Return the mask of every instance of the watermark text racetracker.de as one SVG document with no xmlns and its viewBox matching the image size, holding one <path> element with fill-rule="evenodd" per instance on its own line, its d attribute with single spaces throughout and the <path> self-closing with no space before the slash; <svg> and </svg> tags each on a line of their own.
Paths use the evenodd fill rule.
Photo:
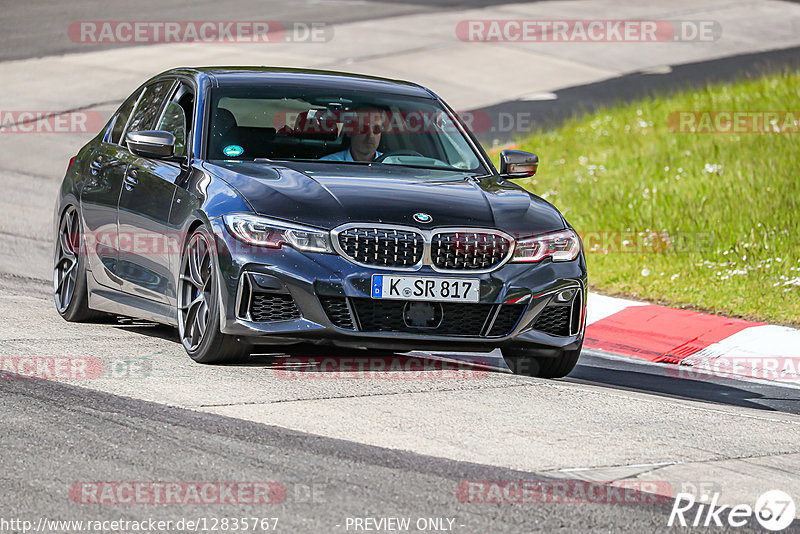
<svg viewBox="0 0 800 534">
<path fill-rule="evenodd" d="M 142 358 L 105 362 L 101 359 L 96 357 L 68 356 L 0 356 L 0 379 L 88 380 L 107 378 L 117 379 L 140 378 L 150 376 L 152 372 L 152 365 L 149 359 Z"/>
<path fill-rule="evenodd" d="M 286 499 L 287 489 L 284 484 L 272 481 L 172 482 L 108 481 L 87 482 L 73 483 L 69 490 L 69 497 L 72 502 L 78 504 L 111 505 L 116 504 L 139 505 L 214 505 L 218 504 L 251 505 L 280 504 Z"/>
<path fill-rule="evenodd" d="M 399 379 L 451 380 L 482 379 L 489 377 L 488 363 L 480 359 L 469 361 L 451 361 L 400 355 L 383 357 L 370 356 L 358 357 L 293 357 L 277 359 L 272 367 L 276 378 L 292 380 L 314 379 L 329 380 L 373 379 L 377 380 L 386 379 L 390 380 Z"/>
<path fill-rule="evenodd" d="M 92 134 L 97 132 L 104 126 L 106 119 L 102 114 L 96 111 L 70 111 L 72 112 L 37 110 L 0 110 L 0 134 L 25 134 L 29 133 L 46 134 L 55 133 L 74 134 Z"/>
<path fill-rule="evenodd" d="M 487 19 L 461 20 L 456 26 L 456 35 L 459 40 L 467 42 L 541 42 L 574 43 L 615 42 L 621 43 L 694 42 L 714 42 L 722 36 L 722 26 L 718 21 L 708 20 L 612 20 L 605 19 L 563 20 Z"/>
<path fill-rule="evenodd" d="M 574 480 L 524 480 L 482 481 L 472 480 L 459 483 L 456 490 L 456 496 L 460 502 L 472 504 L 529 504 L 552 503 L 571 504 L 588 503 L 623 504 L 648 504 L 669 502 L 674 489 L 670 483 L 663 481 L 631 480 L 621 480 L 610 482 Z"/>
<path fill-rule="evenodd" d="M 722 134 L 795 134 L 800 133 L 800 111 L 780 110 L 678 110 L 670 113 L 667 117 L 668 130 L 674 133 L 695 134 L 707 134 L 711 133 Z"/>
<path fill-rule="evenodd" d="M 621 231 L 609 230 L 590 230 L 578 232 L 586 253 L 631 253 L 635 254 L 652 253 L 686 253 L 707 250 L 715 242 L 713 233 L 695 232 L 644 231 L 628 230 Z M 157 233 L 157 232 L 98 231 L 81 233 L 82 246 L 73 253 L 83 254 L 89 251 L 113 251 L 122 255 L 147 256 L 164 256 L 181 257 L 183 244 L 187 242 L 187 234 L 180 232 Z M 211 244 L 217 254 L 248 253 L 264 255 L 277 252 L 285 243 L 281 241 L 271 248 L 253 245 L 236 240 L 228 240 L 224 243 L 218 240 Z M 476 245 L 465 242 L 458 244 L 465 253 L 473 253 Z M 511 234 L 516 239 L 527 238 L 529 234 Z M 491 247 L 487 245 L 480 251 L 490 251 Z"/>
<path fill-rule="evenodd" d="M 666 372 L 669 377 L 684 379 L 756 379 L 778 381 L 800 381 L 800 356 L 767 356 L 755 355 L 747 356 L 725 355 L 721 356 L 704 358 L 690 357 L 690 361 L 683 361 L 679 366 L 668 366 Z"/>
<path fill-rule="evenodd" d="M 612 230 L 587 230 L 589 231 L 578 231 L 586 253 L 611 254 L 673 254 L 699 252 L 708 250 L 714 242 L 714 235 L 709 232 L 676 232 L 647 230 L 643 231 L 631 230 L 618 231 Z"/>
<path fill-rule="evenodd" d="M 84 44 L 139 44 L 170 43 L 243 43 L 262 44 L 290 42 L 295 43 L 328 43 L 333 37 L 333 26 L 324 22 L 311 21 L 305 22 L 285 22 L 270 20 L 248 21 L 147 21 L 75 21 L 68 26 L 68 37 L 74 42 Z"/>
</svg>

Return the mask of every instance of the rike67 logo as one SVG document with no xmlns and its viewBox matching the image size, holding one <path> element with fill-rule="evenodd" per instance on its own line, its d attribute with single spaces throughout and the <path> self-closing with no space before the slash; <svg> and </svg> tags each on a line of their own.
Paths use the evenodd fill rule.
<svg viewBox="0 0 800 534">
<path fill-rule="evenodd" d="M 709 503 L 707 495 L 703 495 L 698 502 L 694 495 L 689 493 L 678 493 L 675 498 L 672 510 L 668 520 L 668 526 L 695 527 L 741 527 L 749 524 L 753 516 L 764 529 L 777 532 L 785 529 L 791 525 L 795 518 L 796 506 L 790 495 L 780 490 L 771 490 L 762 494 L 756 501 L 755 506 L 744 504 L 732 506 L 719 504 L 720 493 L 714 493 Z"/>
</svg>

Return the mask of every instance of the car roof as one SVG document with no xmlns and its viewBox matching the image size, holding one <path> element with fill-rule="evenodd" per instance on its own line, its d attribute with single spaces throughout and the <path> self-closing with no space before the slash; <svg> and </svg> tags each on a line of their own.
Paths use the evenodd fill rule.
<svg viewBox="0 0 800 534">
<path fill-rule="evenodd" d="M 405 81 L 336 71 L 273 67 L 235 66 L 177 68 L 163 73 L 159 76 L 180 74 L 198 78 L 207 78 L 213 87 L 241 87 L 251 85 L 290 86 L 321 87 L 333 89 L 352 90 L 433 98 L 437 98 L 431 91 L 417 84 Z"/>
</svg>

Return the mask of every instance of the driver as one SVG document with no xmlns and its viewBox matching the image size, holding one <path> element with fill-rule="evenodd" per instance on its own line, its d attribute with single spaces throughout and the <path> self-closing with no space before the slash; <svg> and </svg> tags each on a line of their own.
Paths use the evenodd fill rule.
<svg viewBox="0 0 800 534">
<path fill-rule="evenodd" d="M 353 162 L 372 162 L 383 154 L 377 150 L 380 143 L 384 122 L 383 114 L 378 112 L 359 113 L 349 129 L 350 148 L 324 156 L 321 160 Z"/>
</svg>

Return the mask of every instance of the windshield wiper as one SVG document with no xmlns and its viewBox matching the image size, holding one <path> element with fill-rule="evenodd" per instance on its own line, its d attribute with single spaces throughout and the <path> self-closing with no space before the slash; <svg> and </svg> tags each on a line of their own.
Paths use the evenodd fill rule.
<svg viewBox="0 0 800 534">
<path fill-rule="evenodd" d="M 453 167 L 447 167 L 428 165 L 421 165 L 405 164 L 393 163 L 389 164 L 385 163 L 381 163 L 382 165 L 386 165 L 390 167 L 404 167 L 413 168 L 434 170 L 449 171 L 453 171 L 465 174 L 466 170 Z"/>
<path fill-rule="evenodd" d="M 392 163 L 391 164 L 385 163 L 366 162 L 358 161 L 326 160 L 318 159 L 297 158 L 295 159 L 282 159 L 270 160 L 273 161 L 300 162 L 338 164 L 365 165 L 367 166 L 374 165 L 384 165 L 388 167 L 403 167 L 436 170 L 464 173 L 466 173 L 466 170 L 453 167 L 432 166 L 424 165 L 419 165 Z"/>
<path fill-rule="evenodd" d="M 306 162 L 313 163 L 336 164 L 341 164 L 364 165 L 371 165 L 375 162 L 348 161 L 340 160 L 324 160 L 318 159 L 296 158 L 283 158 L 277 159 L 271 161 L 290 162 Z"/>
</svg>

